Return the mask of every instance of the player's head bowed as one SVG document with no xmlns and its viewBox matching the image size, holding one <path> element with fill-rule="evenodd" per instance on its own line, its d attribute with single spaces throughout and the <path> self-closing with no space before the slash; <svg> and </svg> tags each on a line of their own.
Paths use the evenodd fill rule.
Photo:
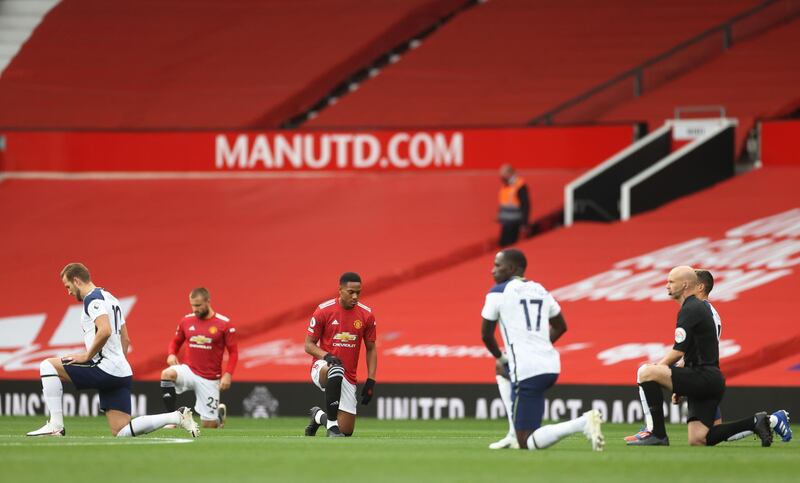
<svg viewBox="0 0 800 483">
<path fill-rule="evenodd" d="M 520 250 L 514 249 L 506 249 L 499 252 L 496 256 L 494 266 L 492 273 L 496 283 L 503 283 L 515 276 L 523 277 L 527 266 L 527 261 L 525 255 Z"/>
<path fill-rule="evenodd" d="M 82 301 L 85 294 L 85 287 L 88 287 L 91 283 L 91 277 L 88 268 L 82 263 L 73 262 L 66 265 L 61 272 L 61 278 L 64 285 L 70 295 L 75 296 L 78 301 Z"/>
<path fill-rule="evenodd" d="M 200 319 L 207 319 L 212 310 L 210 304 L 210 292 L 204 287 L 193 288 L 189 296 L 191 306 L 194 314 Z"/>
<path fill-rule="evenodd" d="M 340 302 L 343 307 L 347 309 L 353 308 L 358 302 L 362 287 L 362 283 L 360 275 L 354 272 L 345 272 L 340 276 L 339 283 L 339 288 Z"/>
</svg>

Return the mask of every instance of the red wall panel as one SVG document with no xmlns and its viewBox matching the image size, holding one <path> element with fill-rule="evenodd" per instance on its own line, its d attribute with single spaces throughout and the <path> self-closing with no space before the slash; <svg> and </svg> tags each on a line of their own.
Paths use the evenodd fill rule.
<svg viewBox="0 0 800 483">
<path fill-rule="evenodd" d="M 766 166 L 800 166 L 800 131 L 800 121 L 766 121 L 761 124 L 761 157 L 762 163 Z"/>
</svg>

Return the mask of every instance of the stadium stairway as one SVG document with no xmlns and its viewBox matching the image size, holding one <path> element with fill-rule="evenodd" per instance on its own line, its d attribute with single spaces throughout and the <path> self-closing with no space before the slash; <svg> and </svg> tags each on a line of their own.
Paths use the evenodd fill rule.
<svg viewBox="0 0 800 483">
<path fill-rule="evenodd" d="M 571 228 L 556 230 L 524 242 L 519 246 L 529 257 L 528 276 L 549 288 L 560 301 L 569 329 L 558 345 L 562 354 L 561 384 L 632 384 L 639 364 L 660 357 L 671 344 L 678 306 L 666 296 L 665 277 L 672 266 L 688 263 L 711 270 L 717 281 L 710 298 L 723 319 L 721 354 L 729 385 L 800 386 L 800 333 L 793 315 L 800 275 L 796 269 L 800 252 L 800 196 L 796 188 L 800 167 L 767 167 L 737 177 L 623 223 L 604 224 L 580 223 Z M 480 312 L 485 294 L 491 286 L 492 254 L 487 254 L 374 295 L 366 284 L 363 301 L 374 309 L 378 320 L 379 380 L 387 382 L 443 383 L 491 383 L 494 379 L 494 365 L 480 340 Z M 242 343 L 240 378 L 247 380 L 306 381 L 310 359 L 302 351 L 307 315 Z"/>
<path fill-rule="evenodd" d="M 619 105 L 602 116 L 599 120 L 607 122 L 623 119 L 648 119 L 651 129 L 663 124 L 665 119 L 672 118 L 676 107 L 683 106 L 723 106 L 728 117 L 738 118 L 739 124 L 736 131 L 737 152 L 742 149 L 750 130 L 757 119 L 775 116 L 797 109 L 800 105 L 800 95 L 797 88 L 800 83 L 800 71 L 797 67 L 797 53 L 800 49 L 800 16 L 788 24 L 775 28 L 761 35 L 736 45 L 717 58 L 666 84 L 645 93 L 642 97 Z"/>
<path fill-rule="evenodd" d="M 306 108 L 355 71 L 462 6 L 468 0 L 396 0 L 364 3 L 357 0 L 299 1 L 269 1 L 227 0 L 223 9 L 216 0 L 203 0 L 190 3 L 143 0 L 135 2 L 110 2 L 103 0 L 63 0 L 49 13 L 0 78 L 0 125 L 17 128 L 176 129 L 277 127 L 285 119 Z"/>
<path fill-rule="evenodd" d="M 0 292 L 15 295 L 4 301 L 0 315 L 0 336 L 17 323 L 29 328 L 0 342 L 0 375 L 4 378 L 36 378 L 37 361 L 43 354 L 64 353 L 81 346 L 79 333 L 60 333 L 75 326 L 66 309 L 76 302 L 65 295 L 57 273 L 68 262 L 79 260 L 87 264 L 98 282 L 132 305 L 128 321 L 134 349 L 130 357 L 139 378 L 164 364 L 164 351 L 178 321 L 189 309 L 186 296 L 191 287 L 205 285 L 211 290 L 214 308 L 233 319 L 243 342 L 274 328 L 307 318 L 317 304 L 335 296 L 338 273 L 356 269 L 364 275 L 366 291 L 373 295 L 493 250 L 497 227 L 494 221 L 498 175 L 474 172 L 460 174 L 342 175 L 211 180 L 66 180 L 7 180 L 0 183 L 0 219 L 4 219 L 4 236 L 0 245 L 0 259 L 6 268 L 0 283 Z M 534 194 L 533 217 L 538 218 L 560 208 L 563 185 L 577 173 L 568 169 L 524 172 Z"/>
<path fill-rule="evenodd" d="M 363 84 L 355 94 L 346 96 L 305 125 L 313 127 L 390 127 L 444 125 L 452 126 L 519 125 L 594 86 L 759 3 L 754 0 L 719 1 L 660 0 L 656 1 L 616 0 L 609 2 L 582 0 L 519 2 L 497 0 L 481 4 L 463 12 L 395 64 L 385 69 L 376 77 Z"/>
</svg>

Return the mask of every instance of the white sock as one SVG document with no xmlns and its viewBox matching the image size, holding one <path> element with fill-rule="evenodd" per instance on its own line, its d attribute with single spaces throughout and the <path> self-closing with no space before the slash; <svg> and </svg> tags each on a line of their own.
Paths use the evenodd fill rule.
<svg viewBox="0 0 800 483">
<path fill-rule="evenodd" d="M 43 390 L 43 398 L 46 406 L 50 414 L 50 422 L 53 426 L 60 427 L 64 427 L 63 416 L 63 403 L 62 399 L 63 393 L 63 385 L 54 366 L 49 361 L 45 360 L 40 365 L 40 373 Z"/>
<path fill-rule="evenodd" d="M 319 410 L 315 413 L 314 418 L 315 422 L 318 424 L 327 424 L 327 419 L 326 414 L 323 410 Z M 323 423 L 323 419 L 325 420 L 324 423 Z"/>
<path fill-rule="evenodd" d="M 536 430 L 527 440 L 529 450 L 543 449 L 551 446 L 562 439 L 570 435 L 583 431 L 587 421 L 585 415 L 565 422 L 543 426 Z"/>
<path fill-rule="evenodd" d="M 647 431 L 652 431 L 653 425 L 653 419 L 643 390 L 640 385 L 638 387 L 640 398 L 642 404 L 642 408 L 645 420 L 645 427 Z M 637 386 L 641 381 L 641 372 L 645 366 L 641 366 L 637 371 Z"/>
<path fill-rule="evenodd" d="M 512 411 L 513 411 L 512 400 L 512 389 L 510 380 L 500 375 L 496 375 L 497 384 L 501 399 L 505 407 L 509 424 L 509 434 L 515 434 L 515 430 Z"/>
<path fill-rule="evenodd" d="M 776 416 L 772 415 L 770 415 L 769 418 L 769 425 L 771 430 L 774 430 L 775 427 L 778 423 L 778 419 Z"/>
<path fill-rule="evenodd" d="M 177 411 L 173 412 L 154 415 L 141 416 L 134 419 L 117 433 L 116 437 L 134 437 L 149 433 L 170 424 L 178 425 L 181 421 L 181 413 Z"/>
<path fill-rule="evenodd" d="M 739 440 L 751 435 L 755 433 L 752 431 L 747 430 L 736 434 L 729 437 L 726 441 L 730 441 L 728 442 Z"/>
<path fill-rule="evenodd" d="M 327 429 L 338 426 L 338 424 L 337 420 L 329 421 L 331 420 L 327 421 L 326 426 Z"/>
</svg>

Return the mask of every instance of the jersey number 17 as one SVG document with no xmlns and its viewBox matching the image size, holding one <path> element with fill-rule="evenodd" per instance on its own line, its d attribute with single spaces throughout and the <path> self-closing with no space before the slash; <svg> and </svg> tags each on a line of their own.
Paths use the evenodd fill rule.
<svg viewBox="0 0 800 483">
<path fill-rule="evenodd" d="M 541 322 L 541 312 L 543 301 L 538 299 L 532 299 L 528 300 L 522 299 L 521 298 L 520 303 L 523 307 L 524 313 L 526 320 L 526 324 L 527 330 L 531 331 L 532 327 L 530 314 L 529 305 L 536 305 L 537 309 L 536 320 L 536 326 L 535 330 L 538 331 L 540 330 Z"/>
</svg>

